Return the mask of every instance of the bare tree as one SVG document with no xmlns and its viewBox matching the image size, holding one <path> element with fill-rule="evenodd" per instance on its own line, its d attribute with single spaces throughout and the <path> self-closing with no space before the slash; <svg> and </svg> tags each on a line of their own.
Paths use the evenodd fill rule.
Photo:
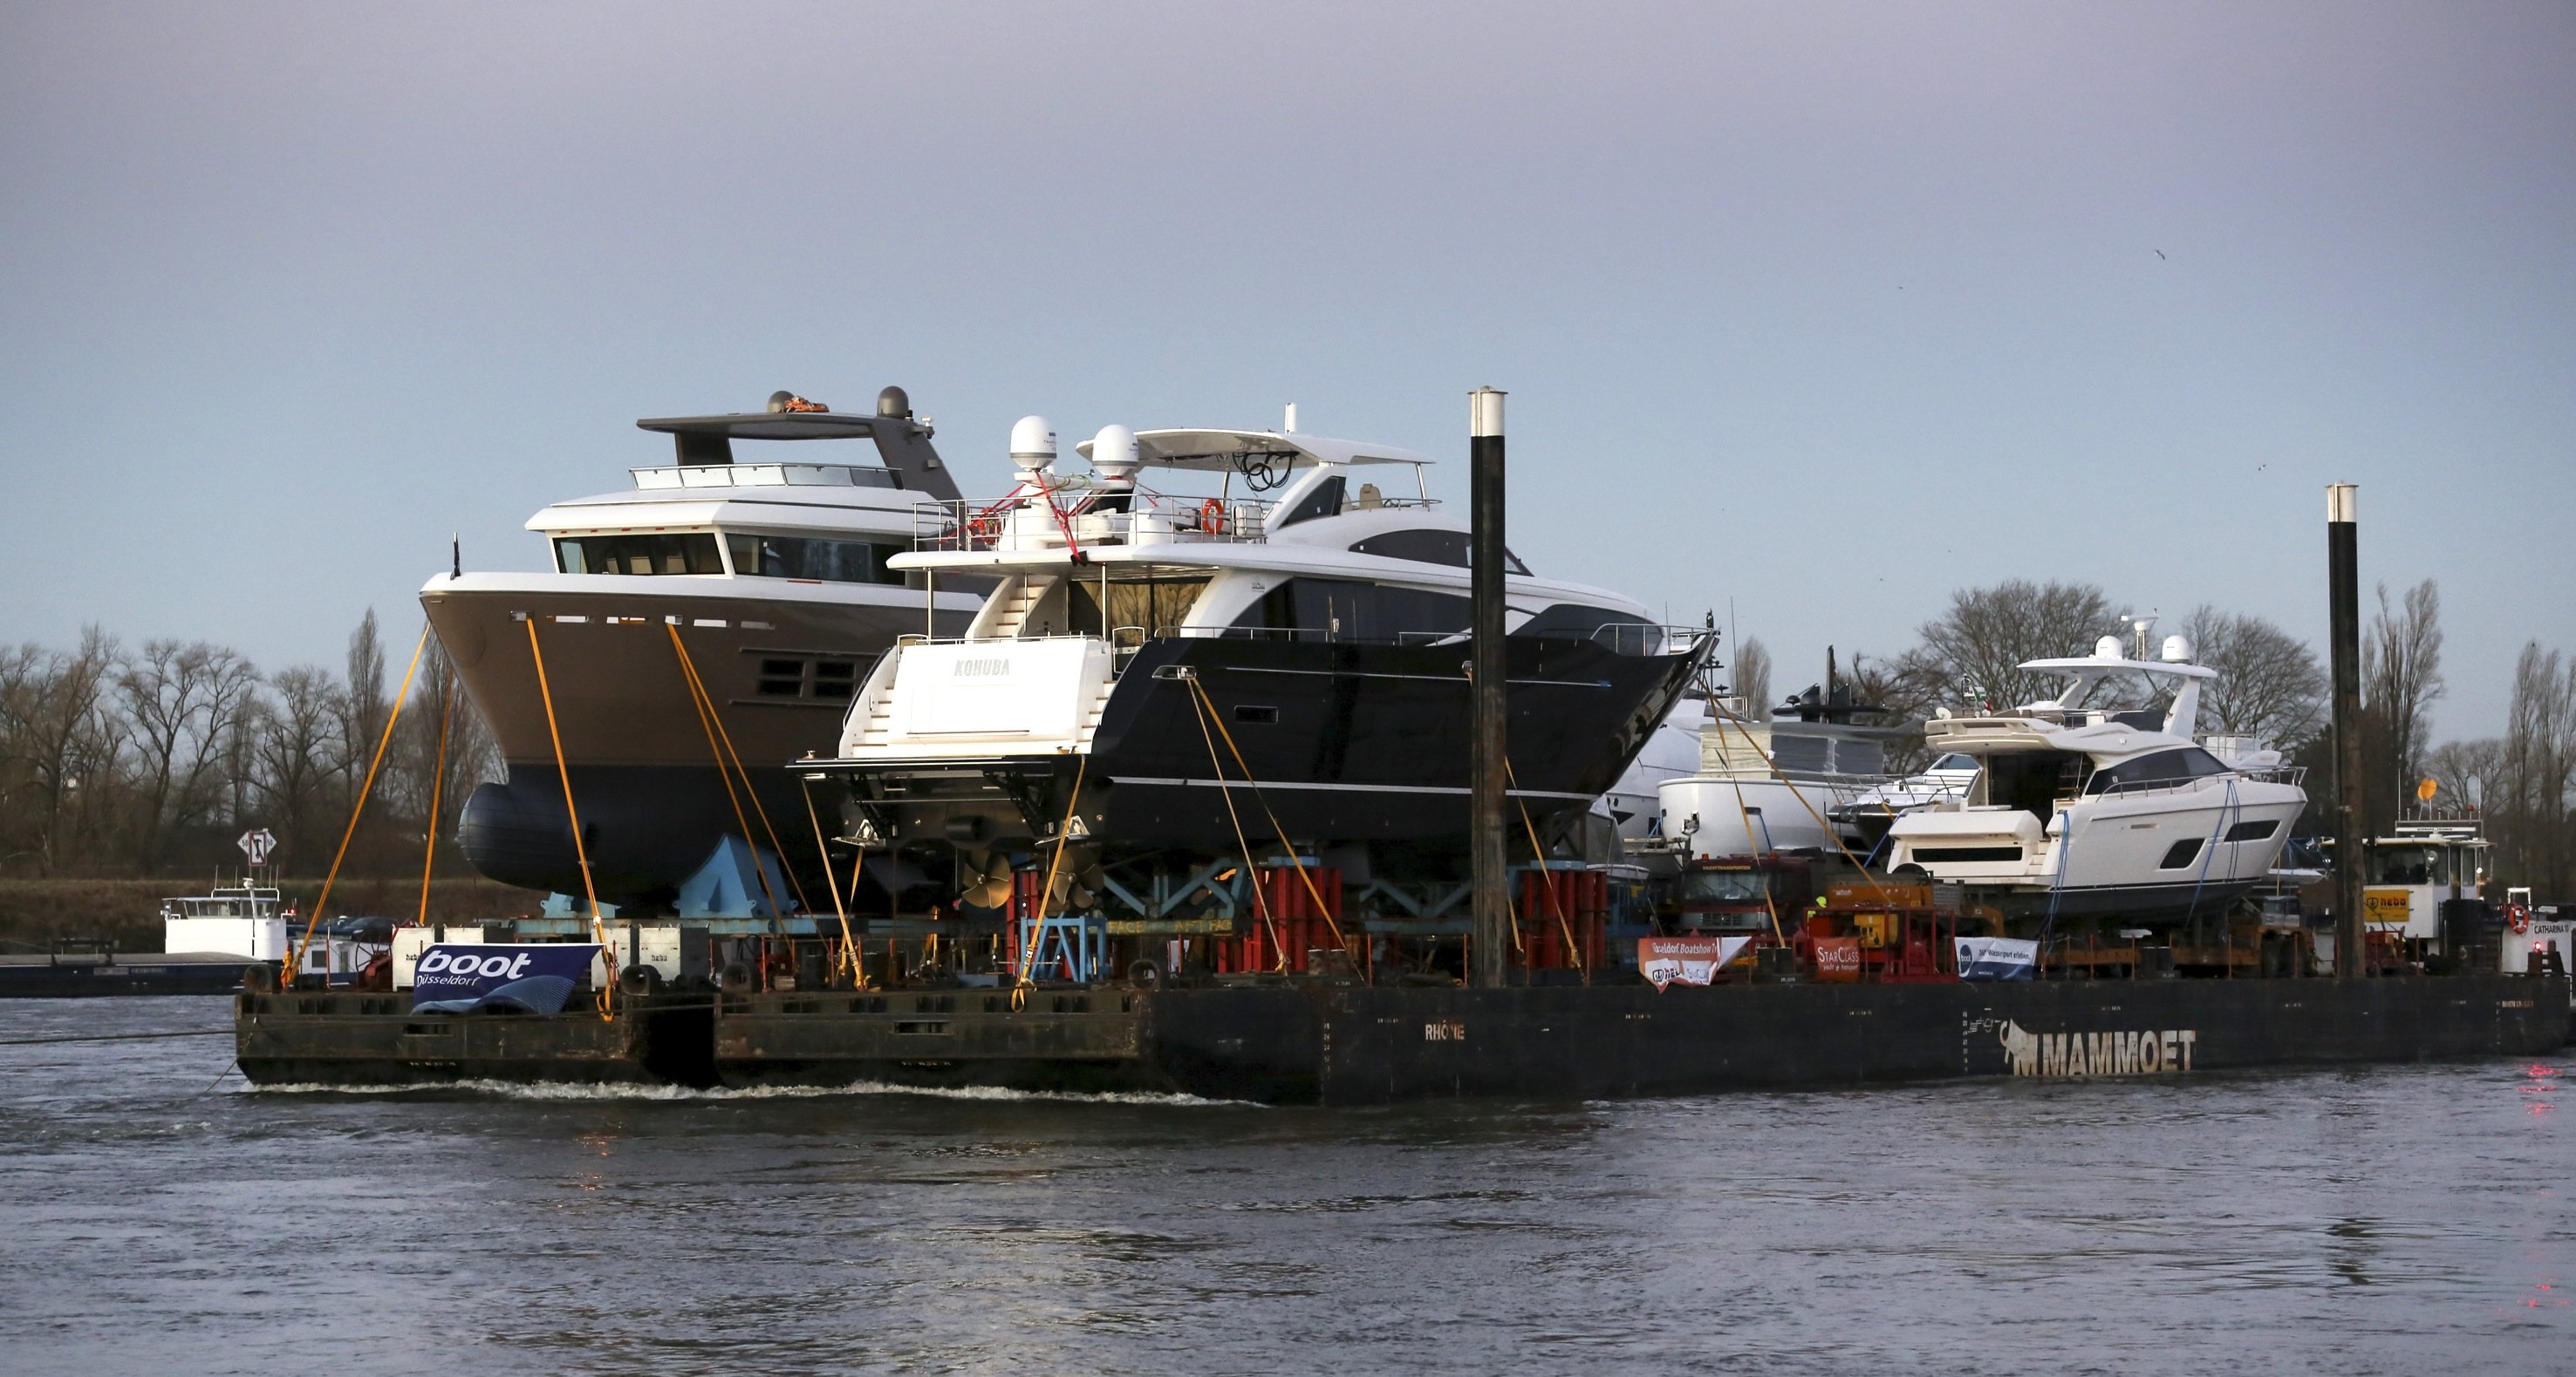
<svg viewBox="0 0 2576 1377">
<path fill-rule="evenodd" d="M 139 804 L 133 841 L 135 861 L 148 868 L 161 862 L 169 832 L 193 819 L 206 802 L 205 790 L 221 760 L 219 746 L 258 681 L 255 669 L 234 652 L 208 643 L 154 640 L 115 677 L 117 695 L 136 736 Z"/>
<path fill-rule="evenodd" d="M 316 828 L 326 828 L 339 791 L 331 787 L 348 769 L 343 695 L 327 671 L 316 666 L 297 666 L 278 673 L 274 679 L 275 696 L 257 744 L 259 788 L 280 839 L 279 864 L 309 864 L 329 856 L 331 839 L 315 837 Z"/>
<path fill-rule="evenodd" d="M 1774 700 L 1771 696 L 1771 655 L 1758 638 L 1746 638 L 1737 647 L 1733 667 L 1732 686 L 1737 696 L 1743 699 L 1751 716 L 1756 720 L 1766 718 Z"/>
<path fill-rule="evenodd" d="M 2576 665 L 2563 668 L 2558 651 L 2543 652 L 2535 642 L 2527 644 L 2517 661 L 2498 800 L 2491 811 L 2502 835 L 2498 838 L 2506 876 L 2555 893 L 2564 885 L 2569 867 L 2568 808 L 2571 784 L 2576 782 Z"/>
<path fill-rule="evenodd" d="M 2095 639 L 2114 628 L 2114 615 L 2103 591 L 2095 585 L 2013 580 L 1992 587 L 1953 592 L 1948 612 L 1921 627 L 1923 657 L 1916 671 L 1931 676 L 1934 694 L 1945 703 L 2001 709 L 2034 700 L 2053 687 L 2049 678 L 2018 669 L 2022 661 L 2086 653 Z"/>
<path fill-rule="evenodd" d="M 394 750 L 386 767 L 393 777 L 378 785 L 407 817 L 420 820 L 425 830 L 433 800 L 439 813 L 438 828 L 442 838 L 452 835 L 456 817 L 473 785 L 498 776 L 497 753 L 490 733 L 442 646 L 433 640 L 424 655 L 410 705 L 404 711 Z"/>
<path fill-rule="evenodd" d="M 2451 814 L 2485 813 L 2502 794 L 2506 770 L 2506 742 L 2495 737 L 2448 742 L 2434 748 L 2426 757 L 2425 768 L 2437 785 L 2436 805 Z"/>
<path fill-rule="evenodd" d="M 2396 817 L 2421 771 L 2422 757 L 2429 747 L 2430 707 L 2445 690 L 2440 670 L 2439 594 L 2434 582 L 2428 579 L 2407 591 L 2394 607 L 2385 584 L 2378 588 L 2379 611 L 2363 644 L 2363 736 L 2365 793 L 2374 827 Z"/>
<path fill-rule="evenodd" d="M 80 646 L 70 653 L 40 652 L 27 669 L 12 716 L 31 795 L 30 824 L 40 869 L 49 874 L 61 864 L 80 822 L 79 792 L 87 779 L 94 793 L 114 775 L 121 749 L 121 735 L 105 720 L 104 703 L 119 658 L 117 642 L 94 624 L 84 628 Z"/>
<path fill-rule="evenodd" d="M 2312 741 L 2325 726 L 2326 678 L 2310 648 L 2271 622 L 2252 615 L 2226 613 L 2204 603 L 2185 618 L 2181 627 L 2198 663 L 2217 672 L 2218 678 L 2204 683 L 2200 701 L 2202 721 L 2209 730 L 2254 737 L 2289 753 Z"/>
<path fill-rule="evenodd" d="M 1946 676 L 1928 654 L 1914 649 L 1891 659 L 1855 653 L 1847 679 L 1855 701 L 1880 708 L 1879 724 L 1903 730 L 1905 734 L 1887 741 L 1884 747 L 1889 770 L 1899 773 L 1912 773 L 1929 761 L 1920 724 L 1942 705 Z"/>
</svg>

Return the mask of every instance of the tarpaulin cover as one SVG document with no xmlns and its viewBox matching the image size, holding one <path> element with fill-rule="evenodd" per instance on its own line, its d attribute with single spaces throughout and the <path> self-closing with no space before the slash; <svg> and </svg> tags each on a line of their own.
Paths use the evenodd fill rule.
<svg viewBox="0 0 2576 1377">
<path fill-rule="evenodd" d="M 1638 955 L 1641 974 L 1660 990 L 1672 983 L 1707 986 L 1718 971 L 1741 954 L 1753 939 L 1748 936 L 1704 936 L 1696 937 L 1648 937 L 1639 939 Z"/>
<path fill-rule="evenodd" d="M 1961 937 L 1956 939 L 1957 971 L 1962 980 L 2028 980 L 2033 978 L 2038 948 L 2036 941 L 1989 937 Z"/>
<path fill-rule="evenodd" d="M 555 944 L 437 944 L 425 951 L 414 969 L 413 1010 L 442 1013 L 507 1012 L 557 1015 L 602 948 L 597 943 L 559 943 Z"/>
</svg>

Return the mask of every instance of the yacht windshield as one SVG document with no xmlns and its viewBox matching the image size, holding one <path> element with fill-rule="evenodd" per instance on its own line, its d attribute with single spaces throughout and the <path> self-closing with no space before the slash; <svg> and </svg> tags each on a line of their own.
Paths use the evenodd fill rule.
<svg viewBox="0 0 2576 1377">
<path fill-rule="evenodd" d="M 2227 767 L 2206 751 L 2196 746 L 2152 753 L 2102 768 L 2094 773 L 2084 789 L 2087 794 L 2099 794 L 2146 788 L 2168 787 L 2199 778 L 2227 773 Z"/>
<path fill-rule="evenodd" d="M 725 538 L 736 575 L 799 579 L 825 582 L 903 584 L 902 573 L 886 568 L 884 559 L 907 548 L 903 546 L 862 541 L 819 539 L 731 532 Z"/>
<path fill-rule="evenodd" d="M 558 538 L 555 542 L 559 572 L 573 574 L 680 575 L 719 575 L 725 573 L 713 533 L 636 535 L 596 535 Z"/>
</svg>

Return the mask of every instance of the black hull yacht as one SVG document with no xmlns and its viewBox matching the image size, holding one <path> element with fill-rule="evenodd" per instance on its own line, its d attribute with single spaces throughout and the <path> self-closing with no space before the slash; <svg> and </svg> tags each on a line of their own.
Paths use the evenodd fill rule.
<svg viewBox="0 0 2576 1377">
<path fill-rule="evenodd" d="M 892 561 L 940 586 L 961 575 L 1001 581 L 963 638 L 910 640 L 881 661 L 854 698 L 837 758 L 797 762 L 808 777 L 846 780 L 861 834 L 899 850 L 947 845 L 982 874 L 1060 834 L 1082 844 L 1085 867 L 1151 851 L 1173 864 L 1313 852 L 1345 871 L 1463 873 L 1470 773 L 1468 531 L 1424 496 L 1390 498 L 1361 473 L 1421 467 L 1421 456 L 1293 432 L 1105 430 L 1083 448 L 1094 470 L 1081 478 L 1055 474 L 1053 433 L 1032 417 L 1013 432 L 1019 485 L 998 503 L 961 506 L 921 551 Z M 1629 597 L 1533 576 L 1515 560 L 1508 575 L 1509 751 L 1517 835 L 1558 836 L 1612 786 L 1688 688 L 1712 644 L 1705 633 L 1667 631 Z M 1217 478 L 1213 497 L 1153 491 L 1137 481 L 1139 469 Z"/>
</svg>

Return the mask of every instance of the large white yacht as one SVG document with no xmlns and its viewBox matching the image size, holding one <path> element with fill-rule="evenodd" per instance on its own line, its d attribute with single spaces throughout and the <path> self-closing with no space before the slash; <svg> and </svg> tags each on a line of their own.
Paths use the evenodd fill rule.
<svg viewBox="0 0 2576 1377">
<path fill-rule="evenodd" d="M 1068 825 L 1103 850 L 1239 857 L 1244 844 L 1342 846 L 1343 869 L 1403 862 L 1463 849 L 1469 804 L 1469 529 L 1427 498 L 1420 454 L 1294 431 L 1105 429 L 1084 446 L 1089 475 L 1058 474 L 1053 430 L 1033 416 L 1012 433 L 1018 485 L 999 502 L 961 505 L 940 535 L 891 565 L 940 581 L 981 574 L 1001 581 L 963 636 L 907 643 L 880 662 L 853 700 L 836 758 L 811 772 L 847 777 L 867 822 L 901 845 L 927 839 L 1004 851 Z M 1667 633 L 1634 598 L 1535 575 L 1514 558 L 1507 571 L 1511 793 L 1540 831 L 1594 806 L 1672 710 L 1710 646 L 1702 633 Z"/>
<path fill-rule="evenodd" d="M 815 867 L 802 798 L 782 762 L 833 747 L 853 690 L 900 634 L 956 635 L 983 601 L 966 579 L 939 585 L 890 565 L 958 493 L 902 389 L 886 388 L 873 415 L 832 412 L 782 391 L 764 412 L 638 421 L 643 430 L 673 437 L 676 463 L 632 469 L 629 489 L 549 504 L 526 523 L 547 541 L 551 567 L 535 573 L 452 572 L 430 579 L 420 598 L 465 686 L 496 734 L 508 779 L 480 786 L 464 807 L 458 841 L 480 871 L 503 882 L 579 895 L 582 883 L 527 627 L 536 623 L 553 713 L 601 899 L 651 908 L 672 906 L 682 885 L 742 831 L 715 760 L 728 738 L 784 842 L 788 867 Z M 717 744 L 695 706 L 674 630 L 724 729 Z M 772 895 L 739 885 L 730 902 L 765 906 Z M 755 834 L 735 856 L 769 852 L 768 838 Z M 865 440 L 875 462 L 857 462 L 851 442 Z M 761 441 L 759 456 L 736 452 L 736 441 Z"/>
<path fill-rule="evenodd" d="M 1888 864 L 1975 888 L 2007 911 L 2166 917 L 2223 910 L 2268 874 L 2306 800 L 2299 776 L 2275 751 L 2245 747 L 2223 760 L 2194 740 L 2200 685 L 2216 672 L 2191 663 L 2183 637 L 2167 637 L 2160 661 L 2124 658 L 2119 637 L 2105 636 L 2090 657 L 2033 660 L 2020 667 L 2063 677 L 2064 692 L 2004 714 L 1936 717 L 1924 725 L 1930 751 L 1969 756 L 1980 769 L 1964 800 L 1939 802 L 1894 818 Z M 2116 706 L 2124 687 L 2133 693 L 2141 680 L 2170 700 L 2165 708 Z"/>
</svg>

